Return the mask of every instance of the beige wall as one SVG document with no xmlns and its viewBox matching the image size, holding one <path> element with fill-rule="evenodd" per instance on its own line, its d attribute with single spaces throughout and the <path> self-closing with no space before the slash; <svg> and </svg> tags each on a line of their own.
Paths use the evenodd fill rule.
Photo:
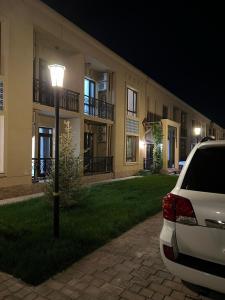
<svg viewBox="0 0 225 300">
<path fill-rule="evenodd" d="M 33 57 L 45 59 L 49 63 L 55 62 L 62 63 L 66 66 L 65 81 L 65 87 L 80 93 L 80 113 L 71 113 L 61 110 L 61 118 L 70 119 L 73 130 L 73 138 L 78 154 L 83 155 L 84 125 L 85 120 L 91 120 L 95 122 L 105 123 L 112 126 L 112 152 L 114 164 L 114 177 L 123 176 L 134 174 L 143 167 L 143 159 L 145 155 L 145 147 L 143 143 L 145 136 L 144 128 L 142 122 L 149 111 L 162 117 L 162 105 L 168 105 L 169 119 L 173 118 L 173 106 L 187 113 L 187 127 L 188 131 L 187 146 L 189 151 L 193 141 L 192 120 L 196 120 L 204 128 L 210 128 L 210 120 L 205 117 L 148 77 L 64 18 L 39 1 L 21 0 L 0 0 L 0 16 L 3 41 L 1 45 L 1 71 L 0 76 L 4 78 L 5 94 L 5 110 L 0 113 L 5 118 L 5 145 L 4 174 L 0 176 L 0 186 L 31 182 L 31 157 L 32 121 L 33 109 L 39 109 L 49 116 L 39 116 L 38 124 L 53 124 L 54 109 L 32 104 L 33 93 L 32 89 L 33 71 Z M 103 70 L 113 73 L 113 80 L 112 101 L 115 105 L 114 122 L 93 117 L 83 116 L 83 96 L 85 69 L 86 63 L 90 63 L 95 70 Z M 139 141 L 137 149 L 137 161 L 132 163 L 126 163 L 126 135 L 130 133 L 126 131 L 127 113 L 126 108 L 127 86 L 138 92 L 138 113 L 135 119 L 139 124 L 139 129 L 136 135 Z M 214 123 L 218 139 L 224 134 L 224 130 Z"/>
<path fill-rule="evenodd" d="M 4 171 L 7 178 L 0 180 L 3 184 L 26 183 L 31 183 L 31 147 L 32 125 L 32 102 L 29 100 L 32 99 L 32 65 L 31 63 L 33 59 L 33 33 L 32 26 L 30 26 L 29 16 L 25 7 L 20 6 L 19 11 L 22 9 L 22 14 L 17 14 L 17 10 L 13 6 L 9 8 L 8 4 L 4 10 L 5 1 L 0 5 L 1 7 L 0 12 L 8 14 L 3 16 L 9 24 L 8 39 L 9 45 L 8 52 L 3 58 L 3 65 L 5 66 L 4 73 L 7 83 L 5 91 L 6 97 L 4 115 L 5 113 L 5 150 L 7 154 L 5 160 L 5 166 Z"/>
</svg>

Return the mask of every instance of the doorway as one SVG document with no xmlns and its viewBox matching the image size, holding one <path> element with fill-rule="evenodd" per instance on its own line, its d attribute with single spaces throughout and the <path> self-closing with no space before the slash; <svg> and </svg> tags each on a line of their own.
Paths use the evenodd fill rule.
<svg viewBox="0 0 225 300">
<path fill-rule="evenodd" d="M 176 128 L 172 126 L 168 126 L 168 168 L 174 168 L 175 166 L 175 151 L 176 135 Z"/>
<path fill-rule="evenodd" d="M 48 171 L 49 170 L 52 158 L 53 138 L 53 129 L 51 128 L 39 127 L 38 138 L 38 146 L 39 144 L 38 151 L 38 157 L 39 161 L 38 176 L 40 177 L 44 177 Z"/>
<path fill-rule="evenodd" d="M 95 101 L 96 85 L 94 81 L 89 79 L 85 78 L 84 83 L 84 113 L 90 115 L 95 115 Z"/>
<path fill-rule="evenodd" d="M 84 171 L 87 172 L 91 172 L 92 170 L 92 165 L 94 150 L 94 142 L 93 144 L 94 138 L 93 133 L 85 132 L 84 135 Z"/>
<path fill-rule="evenodd" d="M 146 158 L 144 162 L 144 169 L 150 170 L 152 166 L 153 162 L 153 151 L 154 145 L 152 144 L 147 144 L 146 147 Z"/>
</svg>

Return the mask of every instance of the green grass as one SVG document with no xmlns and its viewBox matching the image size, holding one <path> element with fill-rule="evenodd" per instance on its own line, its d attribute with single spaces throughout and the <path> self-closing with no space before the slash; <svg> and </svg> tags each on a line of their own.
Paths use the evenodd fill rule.
<svg viewBox="0 0 225 300">
<path fill-rule="evenodd" d="M 79 207 L 73 208 L 66 210 L 61 210 L 60 215 L 61 231 L 59 240 L 52 239 L 52 210 L 43 198 L 39 199 L 35 199 L 25 202 L 0 207 L 0 270 L 12 274 L 28 283 L 34 284 L 38 284 L 58 272 L 61 271 L 85 255 L 122 233 L 149 216 L 161 210 L 161 202 L 162 196 L 172 189 L 177 179 L 177 176 L 154 175 L 106 184 L 96 185 L 85 189 L 85 195 L 83 200 Z"/>
</svg>

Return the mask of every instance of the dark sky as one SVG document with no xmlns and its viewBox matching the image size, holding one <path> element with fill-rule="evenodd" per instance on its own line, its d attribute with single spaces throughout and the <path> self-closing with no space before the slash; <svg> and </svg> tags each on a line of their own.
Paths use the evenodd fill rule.
<svg viewBox="0 0 225 300">
<path fill-rule="evenodd" d="M 177 2 L 169 1 L 156 2 L 146 1 L 135 1 L 125 5 L 124 1 L 111 1 L 69 0 L 44 0 L 44 2 L 59 12 L 81 28 L 147 74 L 152 78 L 211 119 L 225 128 L 225 44 L 225 25 L 224 10 L 222 6 L 218 6 L 219 1 L 201 1 L 192 1 L 181 1 Z M 197 2 L 198 6 L 193 4 Z"/>
</svg>

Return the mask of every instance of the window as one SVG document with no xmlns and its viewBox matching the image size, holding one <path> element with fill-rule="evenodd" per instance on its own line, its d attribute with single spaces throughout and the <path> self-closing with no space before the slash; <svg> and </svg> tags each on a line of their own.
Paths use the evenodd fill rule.
<svg viewBox="0 0 225 300">
<path fill-rule="evenodd" d="M 4 116 L 1 116 L 0 114 L 0 173 L 4 173 Z"/>
<path fill-rule="evenodd" d="M 176 122 L 180 122 L 180 119 L 179 108 L 175 107 L 173 107 L 173 120 Z"/>
<path fill-rule="evenodd" d="M 129 88 L 127 90 L 127 114 L 131 116 L 136 116 L 137 114 L 137 92 Z"/>
<path fill-rule="evenodd" d="M 218 147 L 202 148 L 198 149 L 194 155 L 188 169 L 182 184 L 182 189 L 192 190 L 204 192 L 219 193 L 225 194 L 224 176 L 225 162 L 225 146 L 220 146 L 222 147 Z"/>
<path fill-rule="evenodd" d="M 137 137 L 135 136 L 127 136 L 126 139 L 126 161 L 129 162 L 136 162 L 137 143 Z"/>
<path fill-rule="evenodd" d="M 163 106 L 163 117 L 162 115 L 163 119 L 168 119 L 168 107 L 164 105 Z"/>
</svg>

